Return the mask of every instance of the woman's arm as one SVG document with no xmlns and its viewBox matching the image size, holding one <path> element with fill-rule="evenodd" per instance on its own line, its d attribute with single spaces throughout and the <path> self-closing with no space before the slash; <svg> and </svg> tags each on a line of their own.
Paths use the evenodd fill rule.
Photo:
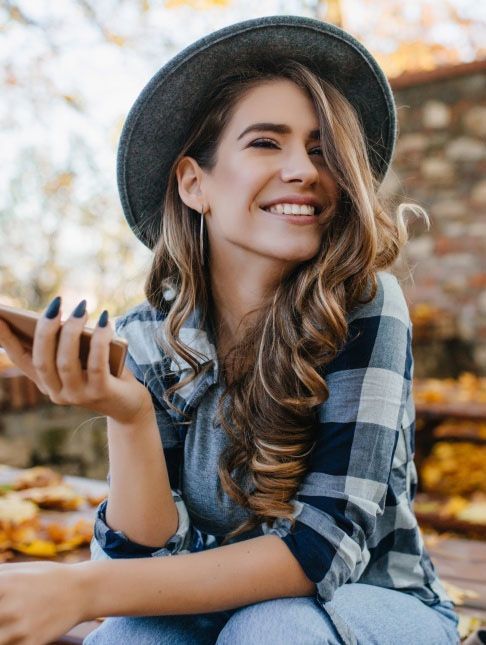
<svg viewBox="0 0 486 645">
<path fill-rule="evenodd" d="M 71 565 L 51 562 L 31 562 L 0 565 L 0 643 L 31 642 L 34 634 L 38 643 L 57 642 L 58 638 L 78 623 L 101 616 L 138 616 L 204 613 L 234 608 L 274 598 L 313 595 L 315 586 L 305 576 L 296 559 L 277 536 L 267 535 L 217 548 L 175 557 L 90 561 Z"/>
<path fill-rule="evenodd" d="M 106 516 L 108 525 L 114 530 L 121 530 L 128 539 L 146 546 L 163 546 L 178 528 L 178 512 L 172 495 L 162 443 L 153 406 L 150 406 L 140 420 L 133 424 L 123 425 L 108 417 L 108 437 L 110 472 L 110 486 Z"/>
<path fill-rule="evenodd" d="M 146 398 L 142 416 L 123 424 L 115 420 L 112 415 L 108 419 L 108 435 L 110 478 L 110 493 L 107 501 L 98 508 L 91 550 L 92 559 L 108 558 L 117 559 L 170 555 L 188 550 L 193 551 L 202 548 L 202 538 L 193 527 L 180 494 L 180 469 L 183 452 L 183 441 L 162 400 L 165 386 L 160 376 L 166 368 L 163 364 L 164 357 L 153 337 L 161 323 L 148 305 L 143 303 L 115 320 L 115 331 L 130 344 L 124 365 L 142 388 Z"/>
<path fill-rule="evenodd" d="M 88 620 L 100 616 L 191 614 L 226 610 L 274 598 L 314 595 L 316 585 L 307 578 L 298 562 L 281 539 L 273 535 L 266 535 L 240 542 L 199 552 L 164 558 L 141 558 L 129 560 L 107 560 L 73 565 L 82 588 L 83 620 Z"/>
</svg>

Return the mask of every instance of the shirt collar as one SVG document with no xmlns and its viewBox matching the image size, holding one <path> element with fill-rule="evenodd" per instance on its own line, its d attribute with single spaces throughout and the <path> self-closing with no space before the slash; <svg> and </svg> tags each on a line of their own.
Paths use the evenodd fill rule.
<svg viewBox="0 0 486 645">
<path fill-rule="evenodd" d="M 203 322 L 201 309 L 197 304 L 184 322 L 179 333 L 180 340 L 190 348 L 192 352 L 197 353 L 195 357 L 201 366 L 211 363 L 207 371 L 197 376 L 188 384 L 177 390 L 177 395 L 182 397 L 183 410 L 196 407 L 208 388 L 219 381 L 219 363 L 216 348 L 214 331 L 210 321 Z M 177 355 L 176 359 L 172 358 L 169 370 L 176 373 L 180 382 L 191 372 L 190 364 L 183 358 Z"/>
</svg>

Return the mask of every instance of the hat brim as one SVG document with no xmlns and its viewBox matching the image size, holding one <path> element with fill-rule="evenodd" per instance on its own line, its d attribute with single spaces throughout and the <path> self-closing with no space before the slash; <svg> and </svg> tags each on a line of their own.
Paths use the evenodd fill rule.
<svg viewBox="0 0 486 645">
<path fill-rule="evenodd" d="M 191 131 L 194 118 L 215 78 L 256 57 L 291 57 L 309 62 L 319 75 L 336 86 L 357 110 L 366 136 L 370 164 L 378 180 L 383 179 L 392 157 L 396 136 L 396 113 L 393 95 L 386 76 L 370 52 L 348 33 L 331 24 L 300 16 L 276 15 L 247 20 L 222 28 L 196 41 L 181 51 L 159 70 L 146 85 L 131 108 L 124 125 L 119 143 L 117 161 L 117 181 L 124 214 L 135 235 L 150 249 L 155 245 L 170 168 Z"/>
</svg>

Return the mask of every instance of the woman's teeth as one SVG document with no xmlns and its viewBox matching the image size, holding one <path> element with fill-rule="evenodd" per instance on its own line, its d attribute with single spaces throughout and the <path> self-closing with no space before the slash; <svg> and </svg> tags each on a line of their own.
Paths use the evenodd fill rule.
<svg viewBox="0 0 486 645">
<path fill-rule="evenodd" d="M 307 205 L 289 204 L 276 204 L 264 209 L 268 211 L 276 214 L 297 215 L 314 215 L 315 210 L 314 206 Z"/>
</svg>

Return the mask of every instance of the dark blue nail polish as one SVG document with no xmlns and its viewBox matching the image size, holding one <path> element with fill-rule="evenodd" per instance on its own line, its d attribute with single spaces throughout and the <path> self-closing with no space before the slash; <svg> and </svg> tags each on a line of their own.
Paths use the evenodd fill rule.
<svg viewBox="0 0 486 645">
<path fill-rule="evenodd" d="M 86 300 L 82 300 L 77 306 L 74 310 L 72 315 L 75 317 L 80 318 L 85 314 L 86 310 Z"/>
<path fill-rule="evenodd" d="M 99 327 L 106 327 L 108 320 L 108 311 L 106 310 L 104 310 L 100 316 L 99 319 L 98 323 Z"/>
<path fill-rule="evenodd" d="M 52 319 L 56 317 L 59 311 L 61 302 L 61 297 L 57 295 L 50 303 L 47 308 L 45 313 L 45 317 L 49 319 Z"/>
</svg>

